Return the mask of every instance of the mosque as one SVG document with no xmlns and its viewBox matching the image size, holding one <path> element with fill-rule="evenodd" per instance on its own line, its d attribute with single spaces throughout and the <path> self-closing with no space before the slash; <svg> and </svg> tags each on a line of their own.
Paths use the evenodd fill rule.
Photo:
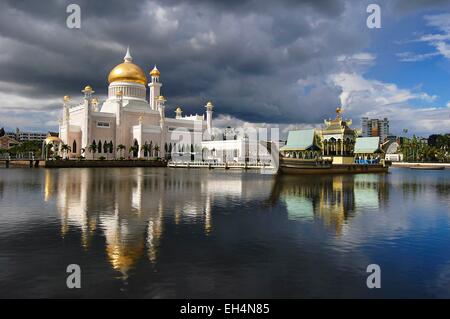
<svg viewBox="0 0 450 319">
<path fill-rule="evenodd" d="M 82 91 L 84 98 L 82 102 L 74 105 L 69 96 L 64 96 L 63 115 L 59 125 L 59 136 L 47 139 L 46 143 L 51 143 L 61 150 L 61 145 L 66 144 L 71 148 L 66 150 L 68 158 L 86 157 L 90 151 L 98 156 L 106 156 L 110 153 L 115 153 L 118 147 L 123 149 L 124 155 L 130 150 L 130 156 L 135 157 L 157 156 L 164 157 L 171 152 L 183 149 L 192 151 L 201 149 L 202 140 L 208 140 L 207 136 L 212 134 L 212 122 L 213 104 L 209 102 L 205 104 L 206 114 L 198 115 L 183 116 L 181 108 L 177 107 L 175 118 L 166 117 L 165 110 L 166 99 L 161 94 L 160 72 L 156 66 L 150 71 L 150 81 L 139 66 L 135 64 L 128 48 L 123 62 L 114 67 L 110 72 L 108 78 L 108 97 L 101 105 L 94 95 L 94 90 L 88 85 Z M 147 84 L 149 88 L 149 97 L 147 101 Z"/>
</svg>

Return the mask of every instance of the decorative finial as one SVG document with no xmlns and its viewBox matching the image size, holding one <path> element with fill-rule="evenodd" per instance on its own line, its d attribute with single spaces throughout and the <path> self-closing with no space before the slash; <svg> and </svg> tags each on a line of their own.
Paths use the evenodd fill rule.
<svg viewBox="0 0 450 319">
<path fill-rule="evenodd" d="M 212 110 L 214 106 L 211 101 L 208 101 L 206 105 L 204 106 L 208 109 L 206 110 Z"/>
<path fill-rule="evenodd" d="M 72 98 L 68 95 L 66 95 L 63 97 L 63 101 L 65 102 L 69 102 L 71 99 Z"/>
<path fill-rule="evenodd" d="M 130 53 L 130 49 L 128 45 L 127 49 L 126 54 L 124 58 L 124 61 L 127 62 L 132 62 L 133 58 L 132 60 L 132 57 Z"/>
<path fill-rule="evenodd" d="M 155 77 L 159 77 L 160 76 L 160 72 L 157 67 L 158 66 L 154 65 L 154 68 L 151 70 L 150 75 Z"/>
</svg>

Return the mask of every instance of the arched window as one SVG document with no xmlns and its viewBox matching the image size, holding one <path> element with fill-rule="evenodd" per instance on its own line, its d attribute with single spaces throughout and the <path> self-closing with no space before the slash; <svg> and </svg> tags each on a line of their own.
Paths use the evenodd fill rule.
<svg viewBox="0 0 450 319">
<path fill-rule="evenodd" d="M 98 147 L 98 153 L 102 153 L 102 144 L 101 140 L 99 140 L 98 145 L 97 149 Z"/>
<path fill-rule="evenodd" d="M 77 144 L 75 140 L 74 139 L 72 146 L 72 153 L 77 153 Z"/>
<path fill-rule="evenodd" d="M 112 140 L 111 140 L 109 144 L 109 152 L 110 154 L 113 153 L 114 147 Z"/>
</svg>

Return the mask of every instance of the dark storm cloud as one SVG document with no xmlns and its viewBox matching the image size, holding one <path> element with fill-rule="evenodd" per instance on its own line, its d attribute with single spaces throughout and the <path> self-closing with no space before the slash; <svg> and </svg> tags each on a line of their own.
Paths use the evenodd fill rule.
<svg viewBox="0 0 450 319">
<path fill-rule="evenodd" d="M 247 121 L 275 123 L 317 122 L 331 113 L 339 102 L 339 89 L 325 81 L 328 75 L 338 70 L 336 58 L 341 55 L 350 55 L 364 50 L 368 41 L 365 4 L 359 1 L 292 0 L 278 1 L 234 0 L 230 1 L 182 0 L 154 1 L 15 1 L 11 0 L 0 3 L 0 93 L 38 100 L 31 108 L 60 111 L 60 104 L 47 101 L 69 94 L 78 99 L 82 86 L 91 84 L 98 94 L 106 95 L 108 72 L 122 60 L 126 46 L 130 45 L 135 62 L 148 71 L 156 64 L 162 72 L 163 92 L 168 98 L 169 112 L 179 103 L 187 113 L 202 113 L 204 103 L 209 99 L 214 100 L 216 114 L 228 114 Z M 66 5 L 77 2 L 82 8 L 82 29 L 72 30 L 66 27 Z M 312 79 L 306 89 L 297 83 L 306 79 Z M 0 111 L 6 108 L 0 100 Z"/>
</svg>

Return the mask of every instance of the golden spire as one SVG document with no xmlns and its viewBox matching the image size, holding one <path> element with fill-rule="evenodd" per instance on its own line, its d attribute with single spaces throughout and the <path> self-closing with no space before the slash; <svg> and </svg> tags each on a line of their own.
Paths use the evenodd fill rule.
<svg viewBox="0 0 450 319">
<path fill-rule="evenodd" d="M 159 77 L 160 75 L 160 71 L 157 69 L 156 64 L 153 69 L 150 71 L 150 75 L 152 76 Z"/>
</svg>

